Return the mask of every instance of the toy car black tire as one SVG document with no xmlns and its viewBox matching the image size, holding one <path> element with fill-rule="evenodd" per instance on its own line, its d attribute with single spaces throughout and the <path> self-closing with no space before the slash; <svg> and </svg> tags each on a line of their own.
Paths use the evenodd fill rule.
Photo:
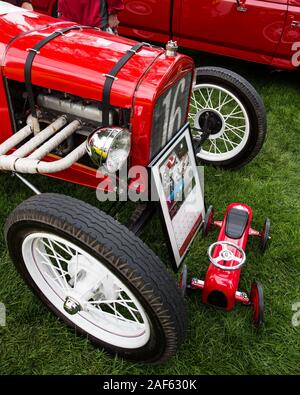
<svg viewBox="0 0 300 395">
<path fill-rule="evenodd" d="M 268 217 L 265 221 L 264 228 L 261 237 L 261 246 L 262 252 L 265 252 L 268 247 L 270 243 L 271 238 L 270 237 L 270 232 L 271 222 L 269 218 Z"/>
<path fill-rule="evenodd" d="M 261 283 L 257 281 L 255 281 L 252 283 L 250 295 L 250 300 L 252 308 L 252 319 L 253 323 L 256 328 L 257 329 L 261 328 L 264 322 L 264 302 L 263 289 Z"/>
<path fill-rule="evenodd" d="M 203 231 L 203 236 L 205 237 L 207 236 L 210 229 L 211 225 L 213 221 L 214 211 L 214 207 L 210 205 L 205 215 L 204 224 L 203 223 L 203 228 L 202 233 Z"/>
</svg>

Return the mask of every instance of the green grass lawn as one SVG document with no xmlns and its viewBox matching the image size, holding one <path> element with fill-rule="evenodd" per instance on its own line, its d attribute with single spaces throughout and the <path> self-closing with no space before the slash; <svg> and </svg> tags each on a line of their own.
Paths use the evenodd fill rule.
<svg viewBox="0 0 300 395">
<path fill-rule="evenodd" d="M 2 232 L 0 236 L 0 301 L 7 307 L 7 326 L 0 329 L 0 374 L 300 374 L 300 327 L 292 327 L 292 305 L 300 300 L 299 224 L 300 220 L 299 198 L 300 184 L 299 148 L 300 144 L 300 100 L 299 73 L 274 72 L 266 67 L 201 55 L 199 64 L 225 66 L 239 72 L 253 83 L 263 97 L 268 113 L 268 138 L 260 154 L 254 162 L 237 172 L 227 172 L 207 166 L 205 173 L 206 202 L 215 206 L 216 217 L 222 217 L 227 204 L 237 201 L 252 205 L 254 212 L 253 225 L 261 230 L 266 216 L 272 219 L 272 245 L 263 257 L 260 253 L 258 240 L 251 240 L 247 249 L 248 262 L 242 274 L 240 286 L 242 290 L 249 290 L 252 280 L 259 279 L 264 286 L 265 298 L 265 327 L 257 334 L 251 325 L 251 309 L 239 306 L 230 314 L 201 304 L 200 299 L 189 300 L 191 324 L 188 337 L 175 358 L 163 366 L 145 366 L 110 357 L 82 337 L 78 337 L 47 310 L 25 285 L 17 273 L 7 253 Z M 0 222 L 2 228 L 8 215 L 17 205 L 30 196 L 30 192 L 16 179 L 7 174 L 0 174 Z M 39 189 L 45 192 L 58 192 L 73 196 L 97 205 L 96 195 L 93 191 L 69 184 L 35 176 L 30 178 Z M 213 231 L 207 239 L 197 238 L 186 260 L 191 274 L 204 278 L 208 263 L 206 252 L 209 244 L 216 240 L 217 231 Z M 166 250 L 159 222 L 155 219 L 148 227 L 143 238 L 167 262 Z"/>
</svg>

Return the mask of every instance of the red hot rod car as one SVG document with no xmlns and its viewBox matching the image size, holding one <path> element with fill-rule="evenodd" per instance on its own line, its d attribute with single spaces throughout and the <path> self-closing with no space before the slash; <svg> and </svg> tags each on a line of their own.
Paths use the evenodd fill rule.
<svg viewBox="0 0 300 395">
<path fill-rule="evenodd" d="M 294 0 L 141 0 L 125 0 L 125 11 L 120 14 L 121 23 L 120 28 L 120 34 L 142 40 L 158 42 L 165 42 L 171 37 L 178 42 L 180 46 L 194 49 L 266 64 L 282 69 L 295 69 L 300 67 L 300 0 Z M 56 0 L 32 0 L 37 10 L 55 15 L 56 10 Z"/>
<path fill-rule="evenodd" d="M 96 189 L 101 181 L 105 181 L 104 193 L 115 192 L 113 179 L 124 166 L 147 166 L 175 140 L 183 138 L 181 131 L 184 127 L 185 142 L 177 145 L 176 152 L 181 161 L 180 172 L 184 171 L 187 162 L 196 163 L 191 137 L 186 125 L 195 71 L 193 61 L 189 57 L 177 54 L 174 43 L 169 43 L 168 50 L 101 32 L 97 29 L 62 21 L 0 2 L 0 56 L 1 61 L 0 100 L 1 121 L 0 142 L 0 170 L 15 174 L 37 194 L 16 208 L 6 221 L 5 236 L 12 260 L 27 283 L 54 313 L 79 333 L 87 335 L 93 342 L 111 352 L 139 361 L 162 362 L 174 355 L 185 335 L 187 325 L 186 306 L 176 283 L 159 259 L 137 236 L 153 212 L 152 204 L 139 206 L 132 216 L 129 229 L 113 219 L 113 212 L 120 206 L 114 202 L 108 214 L 83 202 L 64 195 L 41 193 L 21 175 L 24 174 L 42 174 Z M 241 164 L 251 160 L 261 147 L 265 131 L 264 111 L 260 99 L 252 87 L 243 79 L 222 69 L 205 69 L 201 71 L 198 95 L 205 99 L 201 107 L 193 92 L 192 103 L 196 112 L 197 132 L 195 136 L 195 147 L 211 138 L 213 147 L 218 147 L 217 140 L 223 139 L 224 152 L 216 148 L 210 152 L 216 156 L 223 155 L 222 161 L 226 166 L 232 161 Z M 126 186 L 129 190 L 140 190 L 144 186 L 132 178 Z M 200 208 L 196 221 L 189 223 L 195 233 L 201 225 L 202 216 Z M 185 251 L 192 241 L 189 233 L 184 239 L 179 228 Z M 188 189 L 194 191 L 198 181 L 196 171 Z M 231 130 L 227 121 L 232 116 Z M 221 117 L 222 109 L 228 113 Z"/>
<path fill-rule="evenodd" d="M 256 21 L 254 31 L 244 30 L 245 19 L 252 15 L 250 27 L 255 21 L 259 20 L 260 28 L 266 30 L 269 24 L 277 26 L 278 13 L 285 19 L 283 10 L 277 12 L 274 2 L 257 1 L 253 4 L 247 4 L 249 9 L 247 14 L 242 15 L 236 10 L 235 1 L 229 2 L 220 1 L 213 5 L 193 0 L 185 1 L 156 0 L 152 1 L 142 0 L 135 1 L 125 0 L 125 11 L 119 14 L 122 21 L 120 28 L 120 33 L 141 40 L 166 42 L 171 38 L 176 39 L 180 45 L 197 49 L 214 51 L 251 60 L 261 61 L 271 63 L 274 56 L 270 57 L 270 44 L 268 39 L 264 40 L 264 50 L 254 47 L 262 42 L 261 37 L 253 38 L 259 30 Z M 196 138 L 202 138 L 200 130 L 204 124 L 205 115 L 208 108 L 210 113 L 208 122 L 210 127 L 210 133 L 197 156 L 204 163 L 211 163 L 228 168 L 237 168 L 249 162 L 259 151 L 264 140 L 266 125 L 265 115 L 262 103 L 255 91 L 244 79 L 229 71 L 208 70 L 203 69 L 198 71 L 197 82 L 193 89 L 189 120 Z M 56 14 L 56 0 L 34 0 L 33 4 L 37 10 L 47 14 Z M 222 28 L 216 29 L 216 17 L 222 19 Z M 251 42 L 252 49 L 245 50 L 244 45 Z M 202 32 L 208 35 L 209 39 L 200 38 Z M 201 24 L 193 19 L 201 15 Z M 219 10 L 222 6 L 226 10 L 219 15 Z M 222 42 L 226 41 L 217 49 L 216 43 Z M 291 48 L 286 56 L 291 60 Z M 214 43 L 210 48 L 204 42 Z M 227 27 L 234 26 L 234 33 Z M 218 37 L 214 38 L 219 31 L 222 38 Z M 237 44 L 238 49 L 234 50 L 233 43 Z M 193 13 L 194 9 L 198 9 L 200 13 Z M 228 4 L 233 9 L 229 13 Z M 227 44 L 226 36 L 231 37 Z M 220 83 L 222 87 L 221 95 L 219 88 Z M 297 27 L 292 31 L 297 34 Z M 188 32 L 187 38 L 182 34 Z M 238 18 L 243 18 L 242 23 Z M 199 26 L 203 26 L 200 32 Z M 282 68 L 285 62 L 281 62 Z"/>
</svg>

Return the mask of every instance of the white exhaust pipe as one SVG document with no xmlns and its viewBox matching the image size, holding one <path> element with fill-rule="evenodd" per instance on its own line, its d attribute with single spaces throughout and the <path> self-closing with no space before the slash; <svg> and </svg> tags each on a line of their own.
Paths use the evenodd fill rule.
<svg viewBox="0 0 300 395">
<path fill-rule="evenodd" d="M 71 123 L 62 130 L 58 132 L 67 122 L 66 116 L 62 116 L 42 131 L 37 134 L 26 143 L 10 155 L 5 155 L 10 150 L 23 141 L 33 133 L 32 128 L 29 124 L 0 145 L 0 170 L 31 174 L 40 173 L 44 174 L 56 173 L 67 169 L 70 167 L 86 154 L 86 142 L 83 143 L 64 158 L 51 162 L 40 161 L 41 159 L 51 152 L 65 140 L 73 134 L 80 128 L 81 122 L 76 120 Z"/>
<path fill-rule="evenodd" d="M 32 153 L 29 157 L 29 158 L 34 159 L 41 159 L 45 157 L 45 156 L 56 148 L 64 141 L 69 137 L 81 126 L 81 122 L 76 120 L 67 126 L 39 148 Z"/>
<path fill-rule="evenodd" d="M 28 125 L 16 133 L 0 145 L 0 155 L 4 155 L 13 148 L 17 145 L 19 144 L 32 134 L 32 130 L 30 126 Z"/>
<path fill-rule="evenodd" d="M 38 173 L 41 174 L 47 174 L 56 173 L 65 170 L 69 168 L 86 154 L 86 142 L 84 142 L 65 157 L 59 160 L 52 162 L 47 162 L 41 161 L 37 159 L 23 158 L 18 159 L 14 164 L 14 171 L 19 173 L 34 174 Z"/>
<path fill-rule="evenodd" d="M 37 134 L 34 137 L 21 147 L 12 154 L 13 156 L 18 158 L 22 158 L 26 156 L 34 150 L 52 136 L 65 125 L 66 125 L 67 121 L 66 116 L 63 116 L 59 118 L 45 129 Z"/>
</svg>

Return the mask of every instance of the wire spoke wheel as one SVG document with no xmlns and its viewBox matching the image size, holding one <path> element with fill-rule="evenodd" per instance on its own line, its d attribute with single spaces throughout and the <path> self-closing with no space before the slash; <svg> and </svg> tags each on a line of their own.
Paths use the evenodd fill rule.
<svg viewBox="0 0 300 395">
<path fill-rule="evenodd" d="M 214 161 L 227 160 L 240 153 L 247 143 L 249 135 L 249 121 L 247 113 L 243 105 L 236 96 L 227 90 L 218 86 L 210 84 L 201 84 L 194 87 L 191 99 L 189 119 L 192 126 L 192 131 L 195 138 L 201 137 L 201 133 L 198 129 L 203 129 L 206 114 L 209 114 L 209 124 L 211 132 L 208 138 L 204 143 L 198 156 L 203 159 Z"/>
<path fill-rule="evenodd" d="M 265 139 L 266 131 L 266 114 L 264 106 L 259 96 L 253 87 L 242 77 L 228 70 L 210 67 L 205 67 L 197 69 L 197 81 L 193 88 L 190 103 L 189 120 L 195 144 L 197 157 L 204 163 L 212 164 L 228 168 L 239 168 L 253 160 L 260 150 Z M 198 142 L 202 143 L 200 148 Z"/>
<path fill-rule="evenodd" d="M 100 262 L 72 243 L 54 235 L 42 233 L 34 233 L 25 238 L 22 249 L 24 261 L 32 277 L 43 293 L 54 302 L 55 307 L 63 313 L 72 317 L 73 322 L 95 337 L 122 347 L 133 348 L 145 345 L 150 337 L 149 321 L 141 305 L 125 285 Z"/>
<path fill-rule="evenodd" d="M 25 201 L 13 211 L 7 220 L 5 230 L 6 239 L 11 258 L 26 282 L 43 302 L 64 322 L 78 333 L 88 337 L 94 344 L 112 353 L 135 361 L 153 363 L 162 363 L 175 355 L 186 334 L 188 321 L 186 305 L 174 279 L 167 271 L 157 256 L 137 237 L 126 228 L 108 215 L 81 201 L 60 194 L 40 194 Z"/>
</svg>

